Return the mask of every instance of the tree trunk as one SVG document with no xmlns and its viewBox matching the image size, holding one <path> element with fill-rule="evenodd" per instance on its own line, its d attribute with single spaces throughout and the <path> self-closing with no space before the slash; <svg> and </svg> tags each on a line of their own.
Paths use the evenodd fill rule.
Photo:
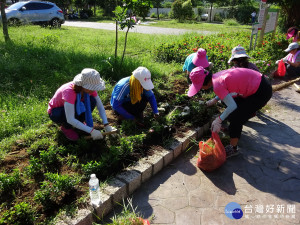
<svg viewBox="0 0 300 225">
<path fill-rule="evenodd" d="M 115 50 L 115 64 L 116 66 L 117 56 L 118 42 L 118 22 L 116 19 L 116 35 Z"/>
<path fill-rule="evenodd" d="M 130 28 L 128 25 L 125 37 L 125 41 L 123 53 L 120 68 L 122 65 L 125 53 L 127 42 L 128 33 Z"/>
<path fill-rule="evenodd" d="M 96 16 L 96 2 L 94 2 L 94 16 Z"/>
<path fill-rule="evenodd" d="M 159 10 L 157 6 L 157 17 L 159 21 Z"/>
<path fill-rule="evenodd" d="M 212 14 L 213 2 L 211 3 L 210 14 L 210 21 L 208 22 L 212 22 Z"/>
<path fill-rule="evenodd" d="M 8 28 L 7 19 L 5 11 L 5 6 L 6 0 L 2 0 L 0 3 L 1 10 L 2 24 L 3 28 L 3 32 L 5 40 L 5 42 L 11 41 L 10 40 L 10 38 L 8 32 Z"/>
</svg>

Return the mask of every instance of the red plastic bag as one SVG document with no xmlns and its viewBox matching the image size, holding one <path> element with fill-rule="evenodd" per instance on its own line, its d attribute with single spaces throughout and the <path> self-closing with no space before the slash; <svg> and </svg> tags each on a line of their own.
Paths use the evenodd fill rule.
<svg viewBox="0 0 300 225">
<path fill-rule="evenodd" d="M 226 154 L 225 149 L 220 139 L 218 134 L 214 132 L 212 132 L 212 137 L 205 142 L 201 141 L 199 143 L 199 148 L 200 152 L 199 153 L 199 157 L 197 163 L 197 167 L 204 170 L 205 171 L 210 172 L 215 170 L 221 166 L 226 160 Z"/>
<path fill-rule="evenodd" d="M 285 64 L 282 59 L 281 59 L 278 64 L 278 76 L 280 77 L 285 76 L 286 72 L 286 68 Z"/>
</svg>

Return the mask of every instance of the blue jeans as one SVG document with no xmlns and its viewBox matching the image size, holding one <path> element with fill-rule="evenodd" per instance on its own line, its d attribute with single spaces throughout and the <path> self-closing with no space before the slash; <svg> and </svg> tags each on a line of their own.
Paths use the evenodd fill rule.
<svg viewBox="0 0 300 225">
<path fill-rule="evenodd" d="M 73 128 L 72 127 L 72 125 L 68 123 L 66 118 L 65 111 L 64 107 L 56 107 L 58 108 L 53 108 L 50 114 L 49 115 L 50 119 L 54 122 L 65 127 L 67 129 Z M 85 113 L 83 113 L 79 115 L 77 115 L 76 110 L 75 108 L 75 118 L 80 121 L 83 122 L 85 121 Z M 90 96 L 91 107 L 91 111 L 93 111 L 96 105 L 96 101 L 94 97 L 92 96 Z M 74 107 L 75 107 L 77 100 L 76 101 Z"/>
</svg>

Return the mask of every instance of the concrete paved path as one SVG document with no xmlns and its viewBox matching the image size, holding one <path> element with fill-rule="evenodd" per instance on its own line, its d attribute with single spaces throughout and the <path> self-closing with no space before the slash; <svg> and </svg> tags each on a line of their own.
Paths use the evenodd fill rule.
<svg viewBox="0 0 300 225">
<path fill-rule="evenodd" d="M 300 95 L 292 87 L 274 93 L 269 103 L 270 109 L 264 114 L 260 114 L 247 123 L 244 127 L 242 137 L 239 144 L 241 155 L 228 159 L 220 169 L 211 173 L 206 173 L 195 167 L 198 153 L 195 149 L 182 155 L 139 188 L 132 196 L 133 205 L 144 218 L 154 216 L 151 225 L 201 225 L 242 224 L 285 225 L 300 224 L 300 100 Z M 238 220 L 228 218 L 225 214 L 225 206 L 232 201 L 240 204 L 244 216 Z"/>
<path fill-rule="evenodd" d="M 193 32 L 200 33 L 204 35 L 215 33 L 217 32 L 215 32 L 195 30 L 182 29 L 170 28 L 166 28 L 150 26 L 142 25 L 136 25 L 132 30 L 131 28 L 129 32 L 135 33 L 152 34 L 159 34 L 176 35 Z M 100 29 L 111 30 L 115 30 L 115 24 L 113 23 L 102 23 L 92 22 L 72 21 L 67 21 L 62 25 L 65 26 L 82 27 L 87 28 Z M 126 31 L 126 30 L 127 29 L 123 30 Z"/>
</svg>

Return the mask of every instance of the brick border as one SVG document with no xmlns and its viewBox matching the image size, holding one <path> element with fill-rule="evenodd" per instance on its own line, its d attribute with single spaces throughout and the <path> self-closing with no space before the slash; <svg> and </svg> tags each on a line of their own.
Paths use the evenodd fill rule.
<svg viewBox="0 0 300 225">
<path fill-rule="evenodd" d="M 94 220 L 94 215 L 100 218 L 102 218 L 110 212 L 117 203 L 122 203 L 123 199 L 129 196 L 145 182 L 157 173 L 175 159 L 191 145 L 191 139 L 200 139 L 209 129 L 210 121 L 203 126 L 184 133 L 184 137 L 179 138 L 177 137 L 168 148 L 157 152 L 153 155 L 142 159 L 136 163 L 136 165 L 129 167 L 109 181 L 108 184 L 102 192 L 101 190 L 101 206 L 93 208 L 92 206 L 85 209 L 78 210 L 75 217 L 71 218 L 66 216 L 56 223 L 62 225 L 91 225 Z"/>
</svg>

